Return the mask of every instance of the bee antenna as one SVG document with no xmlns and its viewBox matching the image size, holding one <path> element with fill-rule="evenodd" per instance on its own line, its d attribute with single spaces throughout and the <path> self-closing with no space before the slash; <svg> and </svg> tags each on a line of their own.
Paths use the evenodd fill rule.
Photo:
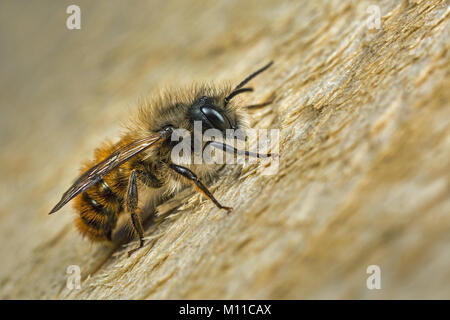
<svg viewBox="0 0 450 320">
<path fill-rule="evenodd" d="M 268 64 L 254 72 L 247 77 L 240 83 L 236 87 L 233 91 L 234 91 L 241 88 L 242 87 L 252 79 L 258 75 L 259 74 L 268 69 L 273 63 L 273 61 L 272 61 L 268 63 Z"/>
<path fill-rule="evenodd" d="M 239 88 L 241 89 L 237 89 L 233 90 L 224 100 L 226 106 L 232 98 L 237 95 L 245 92 L 249 92 L 253 91 L 253 88 Z"/>
<path fill-rule="evenodd" d="M 241 88 L 259 74 L 268 69 L 273 63 L 273 61 L 272 61 L 268 63 L 268 64 L 254 72 L 248 76 L 236 86 L 233 90 L 224 100 L 225 105 L 227 105 L 230 100 L 235 96 L 239 94 L 244 92 L 253 91 L 253 89 L 251 88 Z"/>
</svg>

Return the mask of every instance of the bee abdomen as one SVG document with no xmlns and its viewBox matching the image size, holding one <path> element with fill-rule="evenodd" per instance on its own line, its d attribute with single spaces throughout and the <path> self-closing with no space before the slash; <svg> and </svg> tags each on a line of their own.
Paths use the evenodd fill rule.
<svg viewBox="0 0 450 320">
<path fill-rule="evenodd" d="M 79 213 L 75 223 L 79 231 L 84 235 L 94 241 L 98 241 L 111 240 L 111 234 L 117 222 L 118 216 L 122 210 L 122 202 L 121 197 L 114 193 L 109 186 L 103 179 L 95 185 L 78 196 L 75 200 L 75 207 Z"/>
<path fill-rule="evenodd" d="M 115 193 L 111 188 L 108 183 L 106 183 L 103 179 L 98 182 L 98 187 L 97 191 L 100 193 L 101 197 L 106 203 L 111 204 L 117 204 L 115 203 L 121 204 L 123 200 L 123 198 Z"/>
</svg>

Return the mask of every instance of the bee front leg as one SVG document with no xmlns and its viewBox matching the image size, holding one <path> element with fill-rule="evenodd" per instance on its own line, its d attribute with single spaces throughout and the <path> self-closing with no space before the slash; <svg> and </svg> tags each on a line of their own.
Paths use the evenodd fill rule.
<svg viewBox="0 0 450 320">
<path fill-rule="evenodd" d="M 172 169 L 179 174 L 180 174 L 191 181 L 197 189 L 210 199 L 219 209 L 223 209 L 225 210 L 229 213 L 233 209 L 231 207 L 227 207 L 220 204 L 206 187 L 198 178 L 192 171 L 185 167 L 179 165 L 173 164 L 169 164 L 170 168 Z"/>
<path fill-rule="evenodd" d="M 137 250 L 143 247 L 144 243 L 143 236 L 144 238 L 144 232 L 142 222 L 140 216 L 136 212 L 138 204 L 138 193 L 136 181 L 136 171 L 132 171 L 129 179 L 127 195 L 126 204 L 127 210 L 131 217 L 132 223 L 135 231 L 139 237 L 140 242 L 139 247 L 128 252 L 128 257 Z"/>
<path fill-rule="evenodd" d="M 274 101 L 270 100 L 265 102 L 249 105 L 246 106 L 247 109 L 255 109 L 263 107 L 269 105 Z"/>
<path fill-rule="evenodd" d="M 222 150 L 228 153 L 230 153 L 234 155 L 244 155 L 249 157 L 260 158 L 266 158 L 278 156 L 279 155 L 271 153 L 263 154 L 257 153 L 245 150 L 240 150 L 238 149 L 218 141 L 207 141 L 204 148 L 205 149 L 209 146 Z"/>
</svg>

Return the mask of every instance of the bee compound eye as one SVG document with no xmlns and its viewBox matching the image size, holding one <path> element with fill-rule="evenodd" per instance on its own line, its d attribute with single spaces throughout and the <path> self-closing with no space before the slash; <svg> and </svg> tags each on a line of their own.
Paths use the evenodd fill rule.
<svg viewBox="0 0 450 320">
<path fill-rule="evenodd" d="M 229 120 L 225 115 L 211 107 L 207 106 L 201 108 L 202 113 L 203 113 L 206 118 L 214 128 L 224 131 L 224 130 L 232 128 L 231 124 Z"/>
</svg>

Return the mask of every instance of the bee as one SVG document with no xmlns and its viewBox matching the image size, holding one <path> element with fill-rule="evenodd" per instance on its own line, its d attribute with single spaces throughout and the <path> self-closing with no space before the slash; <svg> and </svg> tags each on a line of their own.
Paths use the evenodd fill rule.
<svg viewBox="0 0 450 320">
<path fill-rule="evenodd" d="M 117 144 L 107 143 L 95 150 L 95 160 L 82 166 L 82 174 L 62 196 L 60 200 L 48 214 L 55 213 L 74 198 L 74 206 L 79 215 L 76 217 L 75 224 L 80 233 L 95 242 L 112 240 L 112 234 L 122 213 L 128 213 L 132 228 L 139 240 L 139 246 L 129 252 L 129 256 L 144 245 L 144 230 L 138 207 L 138 181 L 140 190 L 143 186 L 149 190 L 151 201 L 160 202 L 189 184 L 208 198 L 219 208 L 230 212 L 232 208 L 221 204 L 208 189 L 204 182 L 211 179 L 217 172 L 217 164 L 197 164 L 193 163 L 183 166 L 173 162 L 171 156 L 174 143 L 171 138 L 176 129 L 184 129 L 193 134 L 195 121 L 201 122 L 203 132 L 208 129 L 215 129 L 224 133 L 228 129 L 243 130 L 247 127 L 247 117 L 245 108 L 236 103 L 233 98 L 242 93 L 254 91 L 245 85 L 253 78 L 270 67 L 273 61 L 248 76 L 234 88 L 228 85 L 216 86 L 203 84 L 194 86 L 184 91 L 167 92 L 157 95 L 142 105 L 125 133 Z M 254 157 L 270 157 L 271 153 L 261 154 L 237 149 L 232 146 L 216 141 L 206 141 L 202 147 L 209 145 L 222 151 Z"/>
</svg>

